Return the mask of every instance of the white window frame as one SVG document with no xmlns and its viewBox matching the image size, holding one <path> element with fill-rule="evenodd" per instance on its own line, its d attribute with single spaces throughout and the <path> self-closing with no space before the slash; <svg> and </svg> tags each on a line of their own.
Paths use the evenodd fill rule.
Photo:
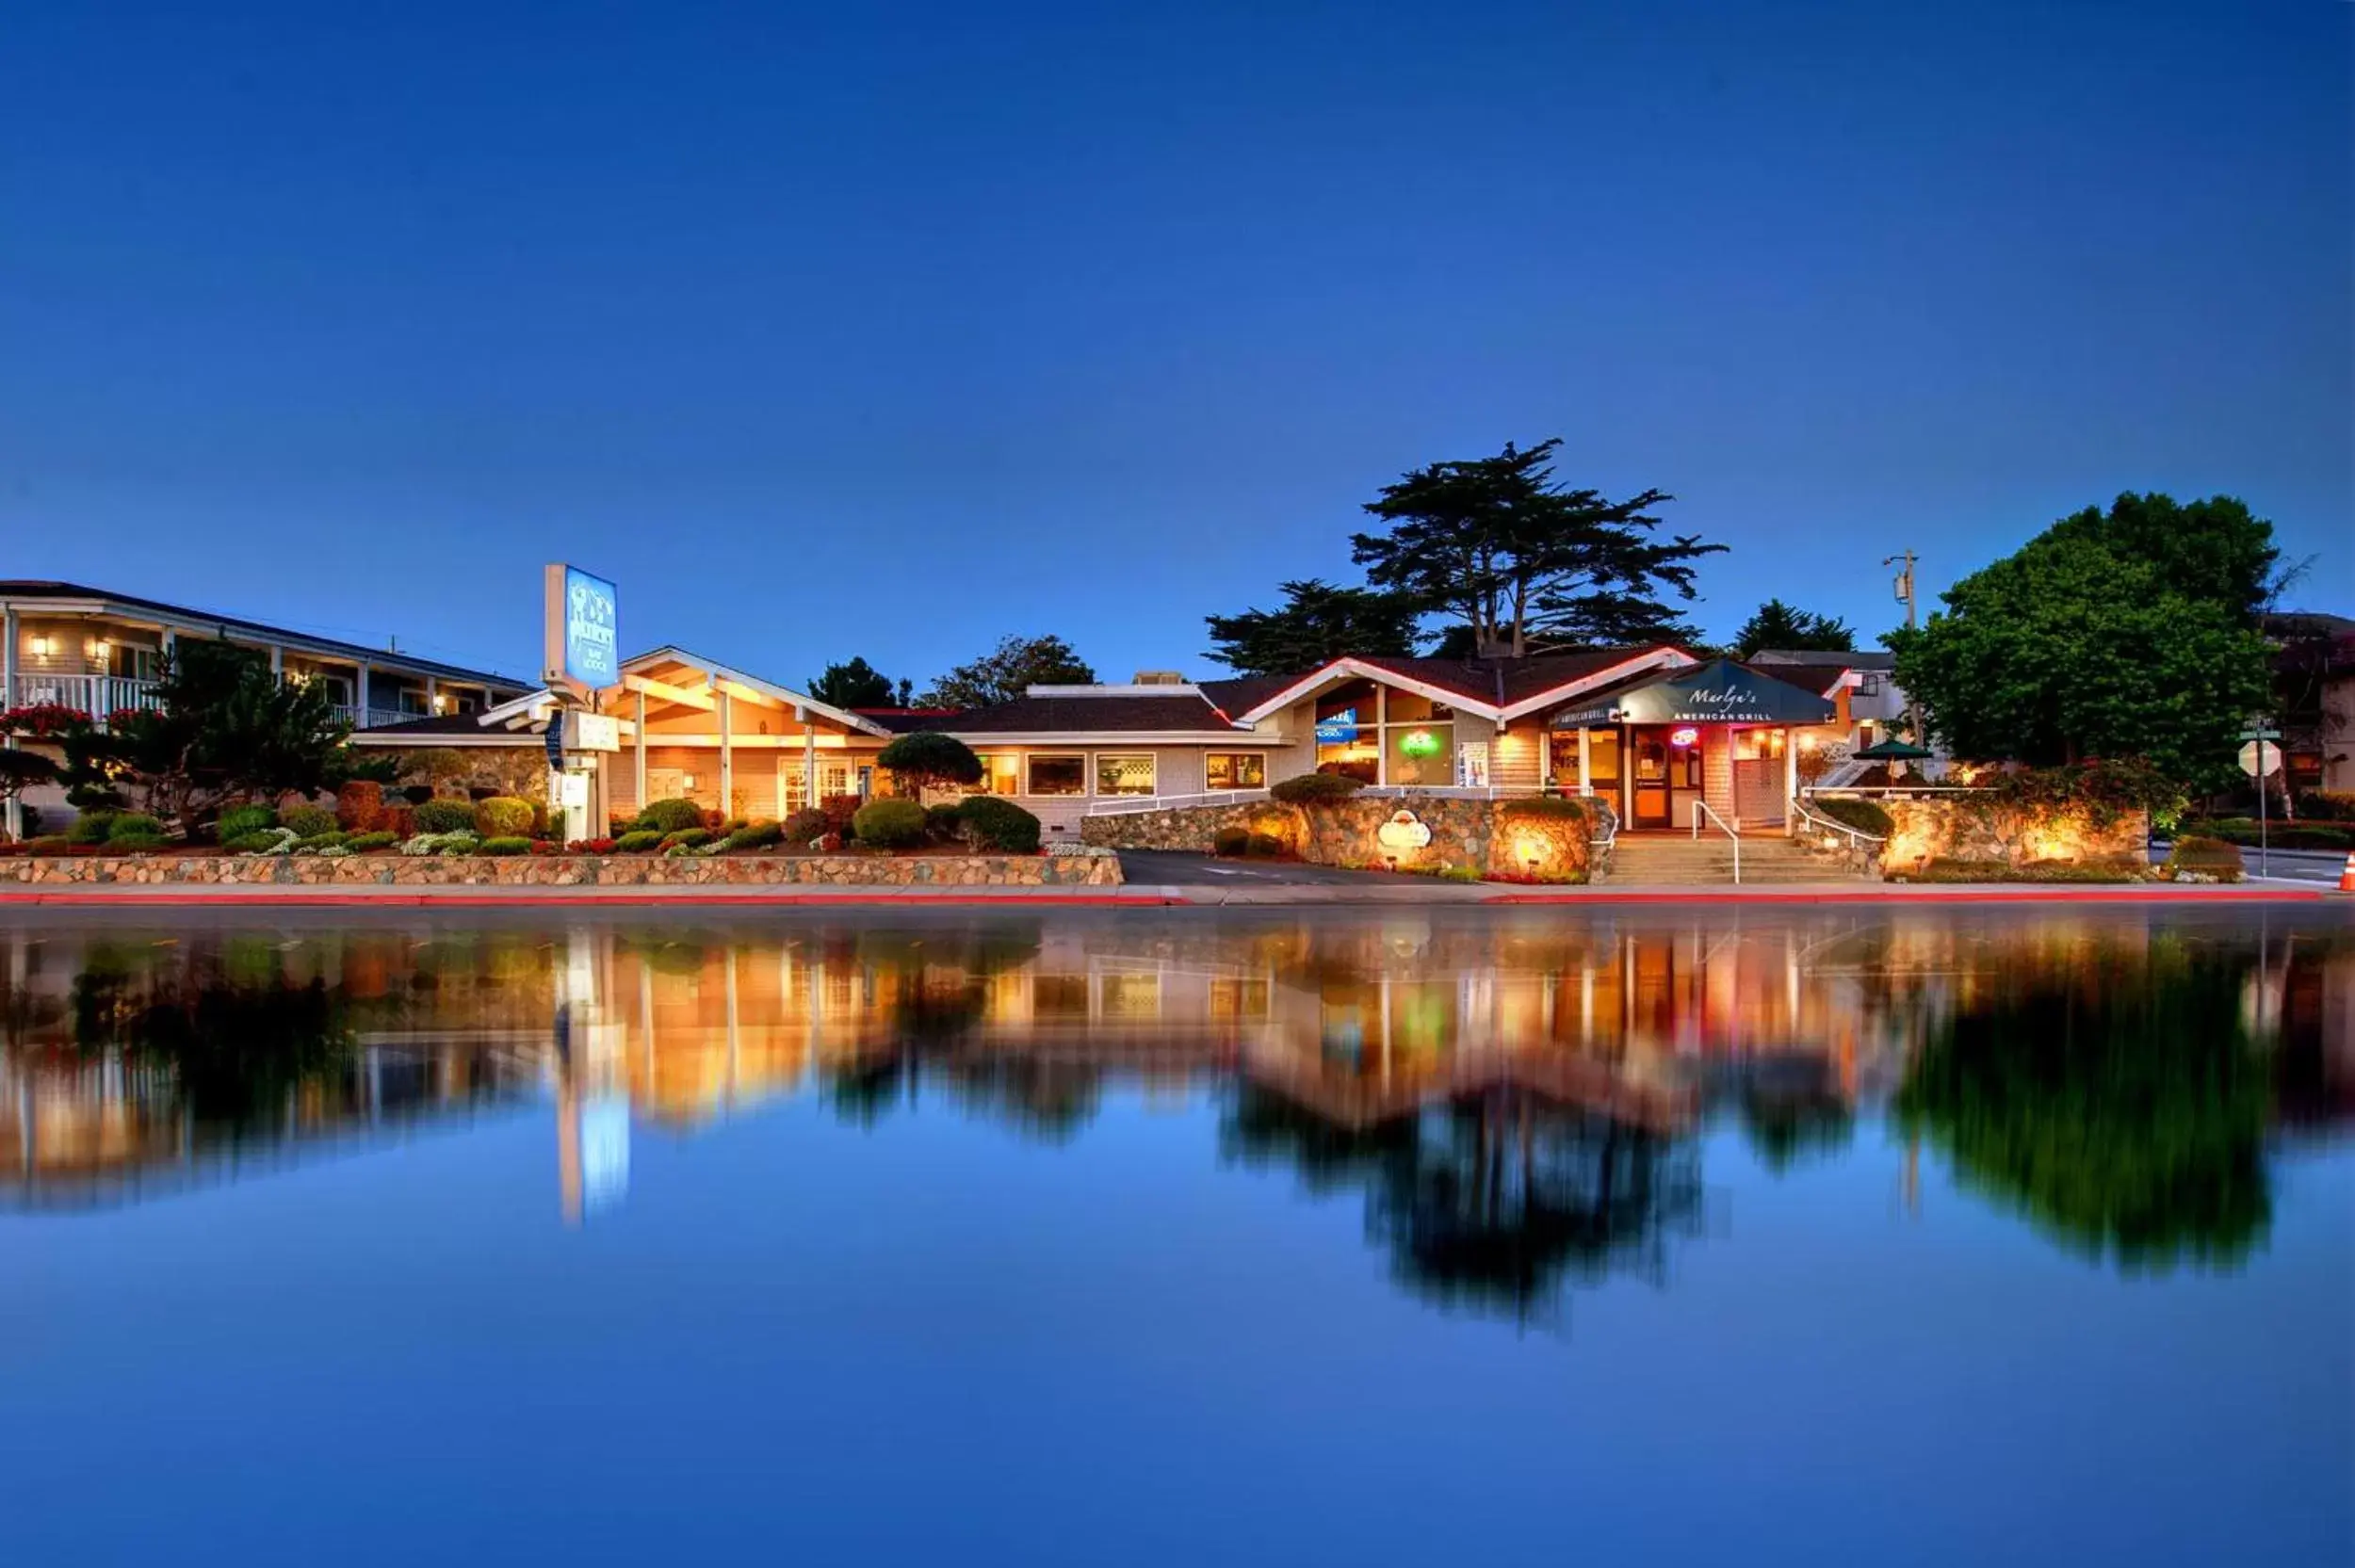
<svg viewBox="0 0 2355 1568">
<path fill-rule="evenodd" d="M 1265 788 L 1268 770 L 1268 753 L 1263 750 L 1223 751 L 1205 752 L 1203 761 L 1204 789 L 1206 793 Z M 1260 784 L 1215 784 L 1210 782 L 1209 759 L 1213 755 L 1239 758 L 1250 757 L 1258 759 Z"/>
<path fill-rule="evenodd" d="M 1022 781 L 1025 797 L 1045 799 L 1079 799 L 1086 797 L 1093 779 L 1093 768 L 1091 755 L 1084 752 L 1046 751 L 1026 752 L 1023 759 Z M 1034 766 L 1040 760 L 1075 760 L 1080 763 L 1080 789 L 1068 792 L 1041 793 L 1034 786 Z"/>
<path fill-rule="evenodd" d="M 999 794 L 994 787 L 998 776 L 995 766 L 1001 761 L 1011 764 L 1010 787 L 1002 793 L 1004 798 L 1019 797 L 1026 782 L 1026 767 L 1021 752 L 1007 751 L 994 751 L 976 753 L 983 766 L 983 779 L 966 794 Z"/>
<path fill-rule="evenodd" d="M 1150 798 L 1158 794 L 1158 753 L 1149 751 L 1107 751 L 1091 753 L 1087 782 L 1090 793 L 1095 797 L 1130 799 Z M 1102 766 L 1108 760 L 1117 761 L 1142 759 L 1148 763 L 1148 787 L 1142 791 L 1122 791 L 1115 795 L 1102 788 Z"/>
</svg>

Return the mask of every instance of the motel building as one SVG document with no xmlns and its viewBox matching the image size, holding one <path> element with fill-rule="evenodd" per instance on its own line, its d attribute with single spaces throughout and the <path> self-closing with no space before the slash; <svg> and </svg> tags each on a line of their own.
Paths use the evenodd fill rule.
<svg viewBox="0 0 2355 1568">
<path fill-rule="evenodd" d="M 545 687 L 470 714 L 430 716 L 354 735 L 359 747 L 543 748 L 557 764 L 566 838 L 590 838 L 650 800 L 681 797 L 734 817 L 780 817 L 829 797 L 893 793 L 877 755 L 899 734 L 941 730 L 970 744 L 986 768 L 980 791 L 1003 796 L 1037 815 L 1048 838 L 1076 838 L 1085 816 L 1250 800 L 1283 779 L 1317 770 L 1351 773 L 1375 790 L 1491 797 L 1550 792 L 1605 800 L 1626 832 L 1691 831 L 1699 809 L 1737 831 L 1783 830 L 1801 752 L 1849 741 L 1842 703 L 1807 685 L 1665 643 L 1491 660 L 1346 657 L 1294 676 L 1189 681 L 1174 673 L 1145 671 L 1129 683 L 1034 687 L 1019 699 L 979 710 L 837 709 L 795 689 L 673 645 L 618 661 L 618 679 L 571 694 Z"/>
</svg>

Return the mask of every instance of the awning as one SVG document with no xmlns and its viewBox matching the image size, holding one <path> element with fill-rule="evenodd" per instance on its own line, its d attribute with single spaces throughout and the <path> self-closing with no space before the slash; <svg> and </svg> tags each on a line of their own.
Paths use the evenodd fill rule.
<svg viewBox="0 0 2355 1568">
<path fill-rule="evenodd" d="M 1617 723 L 1712 723 L 1808 725 L 1829 722 L 1836 712 L 1834 703 L 1816 693 L 1723 658 L 1665 673 L 1650 671 L 1620 687 L 1585 694 L 1576 705 L 1555 712 L 1550 726 L 1560 730 Z"/>
</svg>

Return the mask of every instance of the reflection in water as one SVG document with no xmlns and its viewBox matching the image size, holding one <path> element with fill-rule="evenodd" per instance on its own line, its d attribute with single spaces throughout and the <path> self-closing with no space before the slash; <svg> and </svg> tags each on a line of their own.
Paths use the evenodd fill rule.
<svg viewBox="0 0 2355 1568">
<path fill-rule="evenodd" d="M 1402 1280 L 1433 1299 L 1525 1317 L 1551 1310 L 1565 1285 L 1620 1273 L 1664 1279 L 1669 1242 L 1701 1224 L 1700 1135 L 1722 1119 L 1777 1172 L 1843 1156 L 1876 1117 L 2064 1242 L 2136 1268 L 2232 1264 L 2264 1240 L 2269 1218 L 2267 1140 L 2345 1116 L 2355 1074 L 2355 938 L 2330 913 L 1826 912 L 1763 914 L 1396 913 L 1358 919 L 1115 914 L 914 918 L 866 930 L 793 918 L 688 927 L 591 919 L 558 929 L 448 920 L 254 930 L 0 930 L 0 1176 L 19 1206 L 67 1207 L 122 1201 L 473 1114 L 555 1112 L 560 1206 L 575 1218 L 620 1200 L 628 1180 L 631 1119 L 687 1127 L 786 1095 L 816 1094 L 853 1125 L 940 1103 L 1050 1143 L 1077 1137 L 1100 1109 L 1108 1078 L 1154 1095 L 1217 1094 L 1226 1159 L 1290 1171 L 1312 1193 L 1355 1195 Z"/>
</svg>

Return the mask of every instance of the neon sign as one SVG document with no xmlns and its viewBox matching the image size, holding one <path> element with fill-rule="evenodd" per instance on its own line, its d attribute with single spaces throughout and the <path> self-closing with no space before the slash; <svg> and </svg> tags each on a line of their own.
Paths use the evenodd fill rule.
<svg viewBox="0 0 2355 1568">
<path fill-rule="evenodd" d="M 1696 745 L 1699 737 L 1698 729 L 1687 726 L 1675 729 L 1670 736 L 1670 744 L 1677 748 L 1688 748 Z"/>
</svg>

